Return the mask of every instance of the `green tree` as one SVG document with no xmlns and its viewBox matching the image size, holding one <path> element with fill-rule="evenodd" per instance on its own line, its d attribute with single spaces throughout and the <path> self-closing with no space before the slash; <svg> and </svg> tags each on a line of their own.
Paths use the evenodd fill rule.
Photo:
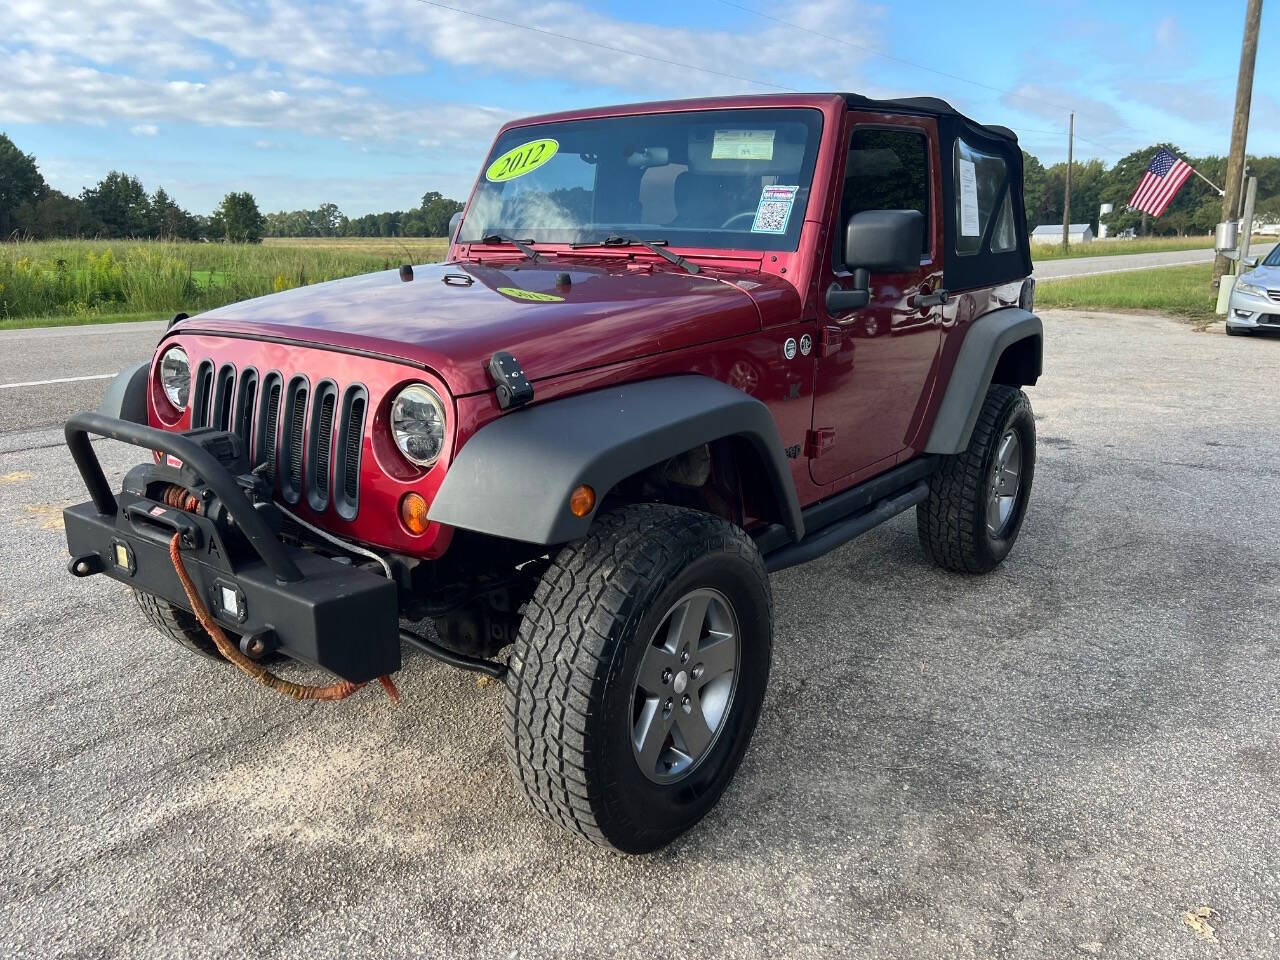
<svg viewBox="0 0 1280 960">
<path fill-rule="evenodd" d="M 139 179 L 117 171 L 112 171 L 94 187 L 83 190 L 81 198 L 91 216 L 102 224 L 102 234 L 114 238 L 147 236 L 152 235 L 150 201 Z"/>
<path fill-rule="evenodd" d="M 194 226 L 191 216 L 169 197 L 164 188 L 157 188 L 150 201 L 151 235 L 167 239 L 194 239 Z"/>
<path fill-rule="evenodd" d="M 421 209 L 421 218 L 426 236 L 441 237 L 448 235 L 448 224 L 453 214 L 462 210 L 464 206 L 461 202 L 443 197 L 439 192 L 431 191 L 423 195 Z"/>
<path fill-rule="evenodd" d="M 1047 183 L 1045 168 L 1039 159 L 1023 150 L 1024 174 L 1023 193 L 1027 228 L 1028 232 L 1034 230 L 1037 226 L 1046 221 L 1042 219 L 1045 210 Z"/>
<path fill-rule="evenodd" d="M 28 201 L 18 208 L 16 219 L 22 233 L 37 239 L 48 239 L 95 236 L 102 232 L 102 225 L 88 211 L 83 202 L 56 190 L 51 189 L 34 202 Z"/>
<path fill-rule="evenodd" d="M 48 187 L 38 169 L 33 154 L 23 154 L 5 134 L 0 133 L 0 240 L 8 239 L 21 225 L 16 218 L 17 209 L 24 204 L 33 204 L 48 192 Z"/>
<path fill-rule="evenodd" d="M 210 218 L 209 227 L 211 233 L 230 242 L 249 243 L 261 242 L 266 225 L 266 220 L 259 211 L 254 197 L 248 192 L 233 192 L 227 194 L 218 208 Z"/>
</svg>

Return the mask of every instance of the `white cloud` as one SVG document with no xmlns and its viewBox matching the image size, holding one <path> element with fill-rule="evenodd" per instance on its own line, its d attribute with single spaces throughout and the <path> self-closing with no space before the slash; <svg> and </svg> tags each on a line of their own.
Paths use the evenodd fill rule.
<svg viewBox="0 0 1280 960">
<path fill-rule="evenodd" d="M 496 0 L 475 0 L 466 9 L 490 17 L 517 20 L 541 30 L 581 37 L 583 44 L 406 0 L 357 0 L 310 5 L 302 0 L 143 0 L 123 7 L 115 0 L 86 0 L 71 6 L 56 0 L 12 0 L 0 51 L 10 75 L 0 90 L 0 122 L 176 121 L 211 126 L 271 127 L 347 140 L 445 141 L 490 133 L 507 112 L 482 106 L 419 104 L 413 110 L 350 81 L 356 75 L 426 76 L 432 60 L 456 67 L 480 67 L 503 76 L 536 77 L 573 86 L 683 96 L 767 91 L 772 88 L 720 73 L 786 86 L 859 88 L 858 69 L 869 53 L 806 33 L 803 59 L 797 58 L 797 33 L 762 20 L 736 29 L 663 26 L 613 17 L 576 2 L 535 0 L 515 11 Z M 873 43 L 882 11 L 859 0 L 802 0 L 772 13 L 818 31 L 832 30 L 829 24 L 859 22 L 859 43 Z M 695 65 L 699 71 L 648 60 L 643 56 Z"/>
<path fill-rule="evenodd" d="M 391 105 L 362 89 L 345 86 L 293 94 L 263 86 L 247 74 L 211 76 L 205 81 L 175 80 L 164 82 L 87 67 L 72 67 L 50 52 L 18 51 L 9 57 L 9 81 L 0 88 L 0 121 L 22 123 L 53 122 L 101 123 L 113 119 L 147 127 L 162 123 L 285 130 L 313 136 L 387 142 L 428 138 L 437 143 L 443 140 L 488 137 L 509 114 L 496 109 L 455 104 L 432 104 L 429 111 Z"/>
<path fill-rule="evenodd" d="M 598 86 L 668 90 L 685 96 L 714 93 L 766 92 L 797 85 L 860 90 L 859 70 L 872 54 L 839 41 L 840 24 L 859 23 L 858 44 L 874 47 L 883 10 L 859 0 L 811 0 L 768 7 L 770 15 L 815 32 L 800 32 L 763 19 L 745 29 L 707 29 L 670 26 L 615 18 L 583 4 L 551 0 L 537 0 L 515 8 L 502 0 L 473 0 L 460 6 L 478 17 L 424 4 L 415 7 L 413 16 L 399 18 L 406 36 L 449 64 L 502 69 L 516 63 L 521 73 Z M 372 20 L 384 21 L 403 13 L 407 0 L 364 0 Z M 564 34 L 581 39 L 581 44 L 563 39 Z M 503 22 L 515 20 L 532 30 Z M 670 62 L 704 68 L 690 70 Z"/>
<path fill-rule="evenodd" d="M 774 89 L 736 76 L 788 87 L 884 92 L 862 78 L 870 52 L 838 42 L 842 24 L 858 23 L 857 44 L 877 45 L 886 11 L 866 0 L 792 0 L 760 9 L 830 37 L 803 33 L 748 14 L 731 16 L 722 27 L 656 25 L 603 12 L 585 0 L 533 0 L 517 8 L 494 0 L 449 0 L 463 10 L 534 26 L 545 34 L 405 0 L 136 0 L 123 6 L 116 0 L 5 0 L 4 29 L 0 34 L 0 124 L 73 124 L 129 130 L 136 137 L 157 136 L 162 128 L 243 129 L 257 150 L 290 150 L 298 137 L 350 144 L 353 151 L 381 153 L 398 169 L 422 169 L 421 180 L 464 192 L 470 175 L 459 172 L 478 159 L 499 126 L 517 112 L 508 106 L 480 102 L 455 82 L 473 69 L 510 86 L 501 103 L 528 103 L 526 81 L 571 90 L 559 103 L 762 92 Z M 328 188 L 352 198 L 362 195 L 356 181 L 344 183 L 298 176 L 258 182 L 275 196 Z M 255 150 L 223 184 L 188 180 L 199 208 L 205 195 L 247 181 L 264 163 Z M 363 191 L 400 189 L 399 181 L 385 179 Z M 154 171 L 169 187 L 171 165 Z M 547 33 L 581 37 L 579 44 Z"/>
</svg>

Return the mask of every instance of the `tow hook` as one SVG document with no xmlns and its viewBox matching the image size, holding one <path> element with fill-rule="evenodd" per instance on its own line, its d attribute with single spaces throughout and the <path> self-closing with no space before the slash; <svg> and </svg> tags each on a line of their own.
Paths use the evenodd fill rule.
<svg viewBox="0 0 1280 960">
<path fill-rule="evenodd" d="M 239 642 L 240 649 L 243 654 L 253 660 L 258 661 L 275 652 L 278 646 L 278 642 L 273 632 L 264 632 L 266 633 L 243 635 Z"/>
</svg>

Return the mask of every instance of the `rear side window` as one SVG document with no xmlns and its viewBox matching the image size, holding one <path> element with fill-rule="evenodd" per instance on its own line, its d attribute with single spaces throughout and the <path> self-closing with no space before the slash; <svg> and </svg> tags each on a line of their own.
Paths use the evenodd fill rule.
<svg viewBox="0 0 1280 960">
<path fill-rule="evenodd" d="M 955 224 L 956 252 L 961 255 L 977 254 L 993 218 L 997 220 L 991 231 L 990 253 L 1002 253 L 1017 250 L 1017 240 L 1011 195 L 1009 190 L 1007 164 L 1003 158 L 977 150 L 960 139 L 955 139 L 953 153 L 953 173 L 955 189 Z"/>
<path fill-rule="evenodd" d="M 921 253 L 928 254 L 931 246 L 929 175 L 928 138 L 914 130 L 858 127 L 851 133 L 842 198 L 842 225 L 851 215 L 868 210 L 918 210 L 924 215 L 926 224 Z M 843 231 L 839 231 L 838 242 L 843 244 Z"/>
</svg>

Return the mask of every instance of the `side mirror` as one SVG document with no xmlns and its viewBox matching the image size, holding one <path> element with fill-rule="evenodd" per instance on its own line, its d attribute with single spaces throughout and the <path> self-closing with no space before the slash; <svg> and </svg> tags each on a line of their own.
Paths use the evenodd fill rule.
<svg viewBox="0 0 1280 960">
<path fill-rule="evenodd" d="M 448 226 L 448 237 L 451 243 L 456 236 L 458 228 L 462 221 L 463 213 L 460 211 L 451 216 Z"/>
<path fill-rule="evenodd" d="M 835 314 L 863 308 L 870 300 L 869 288 L 870 272 L 902 273 L 916 270 L 919 266 L 926 220 L 921 212 L 913 210 L 873 210 L 860 212 L 851 216 L 845 228 L 844 263 L 854 273 L 854 289 L 846 290 L 834 285 L 827 290 L 826 301 L 828 312 Z"/>
</svg>

